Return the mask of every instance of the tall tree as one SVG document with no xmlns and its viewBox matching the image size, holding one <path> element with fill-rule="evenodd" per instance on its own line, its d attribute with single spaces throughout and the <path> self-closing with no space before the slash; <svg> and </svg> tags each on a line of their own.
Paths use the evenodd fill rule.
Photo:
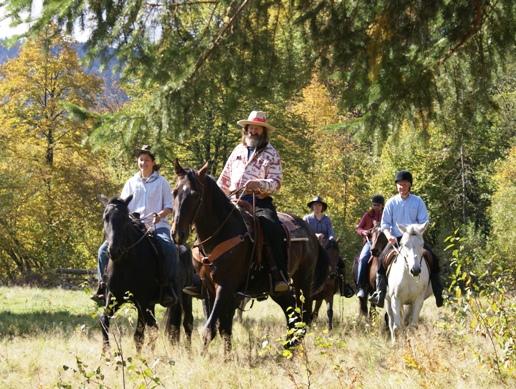
<svg viewBox="0 0 516 389">
<path fill-rule="evenodd" d="M 91 108 L 95 106 L 97 97 L 101 90 L 101 81 L 97 77 L 86 74 L 79 64 L 77 55 L 69 40 L 60 36 L 55 28 L 51 26 L 38 36 L 26 42 L 21 49 L 18 57 L 7 62 L 0 69 L 0 118 L 3 124 L 0 133 L 5 149 L 5 154 L 0 164 L 0 169 L 3 179 L 0 196 L 7 201 L 1 203 L 3 218 L 0 227 L 0 259 L 9 275 L 14 276 L 66 264 L 84 264 L 93 251 L 92 237 L 100 234 L 100 220 L 94 194 L 110 181 L 96 159 L 82 143 L 89 130 L 88 122 L 75 122 L 67 112 L 66 106 L 71 104 Z"/>
</svg>

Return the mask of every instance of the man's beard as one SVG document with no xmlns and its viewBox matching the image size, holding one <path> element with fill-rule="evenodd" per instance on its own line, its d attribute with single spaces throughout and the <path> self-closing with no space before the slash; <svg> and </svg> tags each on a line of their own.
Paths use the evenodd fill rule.
<svg viewBox="0 0 516 389">
<path fill-rule="evenodd" d="M 245 142 L 247 146 L 247 147 L 256 148 L 263 145 L 266 141 L 266 137 L 265 134 L 260 135 L 256 135 L 246 134 L 245 137 Z"/>
</svg>

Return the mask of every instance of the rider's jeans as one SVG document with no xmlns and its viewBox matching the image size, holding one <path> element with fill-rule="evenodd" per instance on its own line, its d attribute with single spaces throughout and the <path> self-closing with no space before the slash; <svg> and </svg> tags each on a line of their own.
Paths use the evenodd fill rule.
<svg viewBox="0 0 516 389">
<path fill-rule="evenodd" d="M 359 287 L 364 287 L 367 283 L 367 265 L 369 260 L 371 256 L 371 251 L 370 242 L 366 241 L 362 249 L 359 257 L 358 266 L 358 278 L 357 283 Z"/>
</svg>

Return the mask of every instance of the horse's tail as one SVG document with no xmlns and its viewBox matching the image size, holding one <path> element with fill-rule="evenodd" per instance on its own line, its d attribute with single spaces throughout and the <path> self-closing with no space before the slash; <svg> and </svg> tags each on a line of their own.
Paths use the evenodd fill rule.
<svg viewBox="0 0 516 389">
<path fill-rule="evenodd" d="M 322 246 L 318 242 L 318 255 L 317 259 L 313 278 L 312 291 L 312 296 L 319 292 L 324 285 L 328 277 L 330 264 L 329 258 L 326 252 Z"/>
</svg>

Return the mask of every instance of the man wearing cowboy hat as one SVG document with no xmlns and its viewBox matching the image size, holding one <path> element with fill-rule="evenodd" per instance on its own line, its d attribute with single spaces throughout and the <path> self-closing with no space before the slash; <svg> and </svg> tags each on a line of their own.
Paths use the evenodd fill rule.
<svg viewBox="0 0 516 389">
<path fill-rule="evenodd" d="M 255 197 L 256 214 L 262 226 L 265 239 L 271 249 L 271 272 L 274 283 L 274 292 L 278 293 L 288 291 L 288 284 L 286 280 L 287 270 L 286 249 L 284 243 L 284 232 L 277 215 L 271 196 L 280 189 L 282 178 L 281 160 L 277 151 L 269 142 L 269 135 L 276 129 L 267 122 L 266 114 L 261 111 L 252 111 L 247 120 L 238 120 L 238 125 L 242 127 L 242 141 L 235 148 L 229 157 L 217 182 L 219 186 L 227 195 L 243 190 L 242 200 L 253 203 L 253 193 Z"/>
<path fill-rule="evenodd" d="M 311 230 L 318 238 L 322 237 L 327 240 L 334 240 L 335 238 L 331 220 L 328 216 L 323 213 L 327 210 L 327 205 L 320 196 L 315 196 L 307 205 L 313 212 L 303 217 L 304 221 L 308 224 Z"/>
</svg>

